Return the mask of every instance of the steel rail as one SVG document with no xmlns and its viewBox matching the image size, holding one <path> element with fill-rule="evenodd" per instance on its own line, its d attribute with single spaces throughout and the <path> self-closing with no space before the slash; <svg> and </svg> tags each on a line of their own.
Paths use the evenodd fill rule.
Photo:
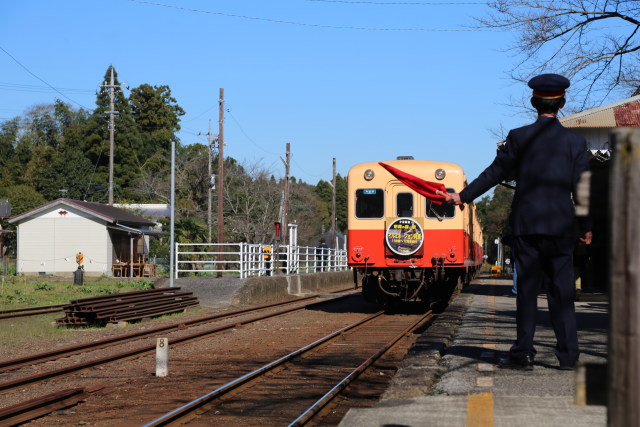
<svg viewBox="0 0 640 427">
<path fill-rule="evenodd" d="M 289 360 L 314 348 L 334 338 L 351 329 L 355 328 L 372 320 L 384 314 L 384 309 L 374 314 L 333 332 L 276 360 L 269 363 L 232 381 L 231 381 L 216 389 L 144 425 L 146 427 L 165 426 L 191 413 L 214 399 L 263 374 Z"/>
<path fill-rule="evenodd" d="M 23 357 L 4 361 L 0 361 L 0 373 L 6 371 L 15 369 L 38 362 L 49 361 L 68 355 L 74 354 L 87 349 L 99 349 L 113 343 L 139 338 L 157 333 L 183 329 L 186 327 L 191 327 L 214 320 L 218 320 L 260 310 L 301 302 L 320 297 L 319 293 L 308 296 L 292 300 L 226 312 L 178 323 L 143 331 L 126 334 L 78 345 L 66 347 Z M 345 290 L 333 291 L 332 293 L 344 292 L 352 289 Z"/>
<path fill-rule="evenodd" d="M 5 310 L 0 310 L 0 319 L 31 316 L 55 312 L 62 311 L 65 304 L 59 304 L 57 305 L 39 306 Z"/>
<path fill-rule="evenodd" d="M 298 426 L 302 426 L 312 418 L 363 372 L 367 369 L 378 359 L 390 349 L 402 338 L 424 322 L 434 317 L 432 310 L 430 310 L 382 347 L 338 383 L 322 397 L 311 406 L 289 425 L 289 427 Z"/>
<path fill-rule="evenodd" d="M 103 386 L 97 386 L 90 389 L 77 388 L 64 390 L 56 392 L 1 409 L 0 410 L 0 426 L 12 426 L 19 425 L 40 417 L 56 410 L 67 408 L 76 404 L 83 400 L 88 396 L 105 387 Z"/>
<path fill-rule="evenodd" d="M 93 360 L 93 361 L 82 363 L 34 375 L 0 383 L 0 390 L 5 390 L 24 385 L 68 374 L 95 366 L 126 358 L 148 352 L 156 351 L 156 343 L 145 346 Z M 172 338 L 172 344 L 176 344 L 219 332 L 247 324 L 289 313 L 296 311 L 302 310 L 311 306 L 318 305 L 326 302 L 325 301 L 314 303 L 293 307 L 245 320 L 194 333 L 186 336 Z"/>
</svg>

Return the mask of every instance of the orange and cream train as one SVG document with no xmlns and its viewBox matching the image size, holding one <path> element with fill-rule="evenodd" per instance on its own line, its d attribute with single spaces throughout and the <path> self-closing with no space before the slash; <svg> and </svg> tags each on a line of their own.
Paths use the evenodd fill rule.
<svg viewBox="0 0 640 427">
<path fill-rule="evenodd" d="M 382 304 L 398 301 L 421 301 L 428 302 L 440 293 L 469 283 L 483 263 L 482 232 L 477 216 L 475 204 L 466 205 L 463 210 L 447 203 L 437 204 L 409 188 L 376 162 L 356 164 L 350 170 L 348 176 L 348 265 L 354 268 L 356 283 L 360 277 L 364 297 L 369 301 Z M 460 192 L 467 183 L 462 168 L 456 164 L 432 161 L 416 160 L 410 157 L 401 157 L 396 160 L 383 162 L 404 172 L 432 182 L 442 183 L 449 192 Z"/>
</svg>

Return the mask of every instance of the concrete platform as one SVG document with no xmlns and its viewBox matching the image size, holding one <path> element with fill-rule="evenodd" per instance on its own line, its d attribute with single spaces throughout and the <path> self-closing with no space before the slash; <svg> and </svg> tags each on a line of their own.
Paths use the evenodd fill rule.
<svg viewBox="0 0 640 427">
<path fill-rule="evenodd" d="M 349 288 L 354 286 L 352 270 L 345 271 L 313 273 L 294 275 L 257 276 L 242 279 L 226 275 L 222 277 L 208 276 L 197 276 L 174 279 L 174 287 L 179 287 L 183 290 L 193 292 L 198 298 L 200 305 L 207 307 L 226 307 L 230 305 L 251 305 L 264 304 L 294 298 L 298 295 Z M 169 278 L 164 278 L 154 282 L 154 287 L 160 288 L 169 287 Z"/>
<path fill-rule="evenodd" d="M 534 371 L 520 371 L 497 368 L 499 358 L 506 355 L 515 337 L 515 298 L 509 296 L 511 281 L 485 278 L 474 281 L 415 343 L 379 404 L 372 408 L 350 410 L 339 425 L 343 427 L 376 426 L 514 426 L 522 427 L 558 425 L 567 426 L 606 426 L 606 406 L 593 405 L 583 406 L 576 404 L 576 390 L 584 391 L 578 371 L 560 371 L 554 354 L 555 336 L 550 326 L 545 295 L 539 297 L 539 317 L 535 340 L 537 352 Z M 607 357 L 607 302 L 582 299 L 576 305 L 581 351 L 580 363 L 605 364 Z"/>
</svg>

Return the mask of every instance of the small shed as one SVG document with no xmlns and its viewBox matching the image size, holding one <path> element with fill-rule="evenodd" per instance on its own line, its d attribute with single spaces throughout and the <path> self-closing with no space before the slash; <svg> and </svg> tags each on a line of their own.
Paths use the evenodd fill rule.
<svg viewBox="0 0 640 427">
<path fill-rule="evenodd" d="M 134 277 L 155 276 L 155 267 L 149 260 L 149 236 L 162 233 L 151 229 L 156 224 L 144 218 L 113 206 L 98 203 L 61 198 L 10 218 L 9 222 L 17 226 L 17 274 L 71 274 L 81 264 L 88 275 L 108 275 Z"/>
</svg>

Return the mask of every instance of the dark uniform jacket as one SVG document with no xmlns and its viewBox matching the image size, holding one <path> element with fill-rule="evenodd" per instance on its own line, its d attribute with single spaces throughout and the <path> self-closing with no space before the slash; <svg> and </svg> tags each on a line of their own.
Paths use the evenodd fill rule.
<svg viewBox="0 0 640 427">
<path fill-rule="evenodd" d="M 468 203 L 510 176 L 515 177 L 517 184 L 512 204 L 512 212 L 510 218 L 513 236 L 537 234 L 556 236 L 575 236 L 576 230 L 573 198 L 581 173 L 588 169 L 588 153 L 585 139 L 563 127 L 555 117 L 539 117 L 535 123 L 510 131 L 503 149 L 499 151 L 492 164 L 488 167 L 459 194 L 463 202 Z M 589 227 L 584 225 L 580 228 Z"/>
</svg>

